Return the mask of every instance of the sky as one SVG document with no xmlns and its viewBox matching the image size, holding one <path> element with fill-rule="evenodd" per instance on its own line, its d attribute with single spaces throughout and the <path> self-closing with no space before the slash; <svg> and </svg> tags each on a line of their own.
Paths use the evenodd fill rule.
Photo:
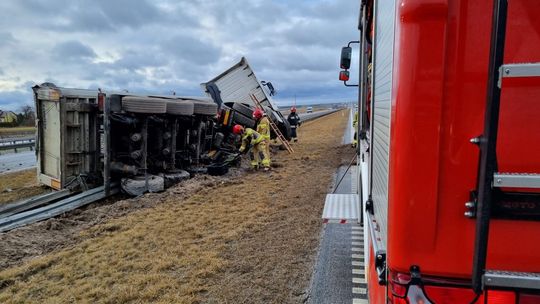
<svg viewBox="0 0 540 304">
<path fill-rule="evenodd" d="M 45 82 L 52 82 L 58 86 L 88 89 L 124 90 L 141 93 L 166 94 L 174 91 L 178 95 L 203 95 L 199 84 L 215 77 L 245 56 L 260 80 L 271 81 L 277 90 L 276 101 L 281 105 L 293 104 L 296 95 L 297 104 L 351 101 L 355 99 L 357 90 L 343 86 L 338 80 L 340 48 L 351 40 L 358 40 L 357 22 L 360 1 L 346 0 L 73 0 L 1 0 L 0 5 L 0 109 L 17 111 L 25 104 L 33 105 L 31 86 Z"/>
</svg>

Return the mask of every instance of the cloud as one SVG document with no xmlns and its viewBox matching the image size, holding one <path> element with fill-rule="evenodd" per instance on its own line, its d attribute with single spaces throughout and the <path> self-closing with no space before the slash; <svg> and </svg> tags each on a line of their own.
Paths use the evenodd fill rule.
<svg viewBox="0 0 540 304">
<path fill-rule="evenodd" d="M 24 105 L 33 105 L 33 99 L 30 89 L 25 92 L 17 91 L 0 91 L 0 110 L 11 110 L 16 111 L 20 109 Z"/>
<path fill-rule="evenodd" d="M 15 44 L 16 42 L 16 40 L 12 34 L 8 32 L 0 32 L 0 48 L 5 47 L 11 46 Z"/>
<path fill-rule="evenodd" d="M 78 41 L 72 41 L 68 41 L 62 42 L 58 44 L 52 48 L 52 54 L 53 58 L 60 61 L 65 60 L 75 62 L 79 60 L 82 61 L 89 61 L 96 57 L 96 54 L 92 48 Z"/>
<path fill-rule="evenodd" d="M 182 33 L 165 40 L 162 46 L 162 50 L 177 60 L 188 62 L 192 62 L 201 65 L 206 65 L 214 63 L 219 59 L 220 53 L 220 49 L 212 44 L 208 39 L 196 38 Z"/>
<path fill-rule="evenodd" d="M 354 98 L 355 91 L 344 87 L 337 80 L 339 54 L 341 46 L 358 37 L 357 25 L 358 1 L 336 0 L 301 0 L 297 1 L 275 0 L 119 0 L 82 0 L 78 1 L 60 0 L 0 0 L 0 9 L 3 13 L 0 26 L 0 107 L 16 107 L 18 103 L 32 102 L 29 83 L 53 82 L 60 87 L 99 88 L 117 90 L 126 89 L 132 92 L 147 92 L 166 93 L 174 90 L 179 94 L 197 95 L 202 94 L 198 84 L 207 81 L 231 66 L 243 56 L 247 57 L 260 79 L 272 82 L 278 91 L 277 99 L 286 102 L 295 96 L 309 100 Z"/>
</svg>

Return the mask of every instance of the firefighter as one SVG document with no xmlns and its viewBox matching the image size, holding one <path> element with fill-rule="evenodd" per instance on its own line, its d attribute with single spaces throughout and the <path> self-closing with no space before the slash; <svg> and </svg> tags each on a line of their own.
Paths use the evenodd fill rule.
<svg viewBox="0 0 540 304">
<path fill-rule="evenodd" d="M 292 107 L 288 116 L 287 119 L 290 125 L 291 129 L 291 138 L 294 142 L 298 142 L 297 135 L 297 129 L 301 124 L 301 120 L 297 112 L 295 107 Z"/>
<path fill-rule="evenodd" d="M 251 147 L 251 151 L 252 155 L 251 165 L 253 169 L 258 169 L 261 165 L 264 169 L 264 171 L 270 170 L 270 156 L 267 152 L 266 146 L 266 142 L 263 136 L 256 131 L 250 128 L 245 128 L 240 125 L 235 125 L 233 128 L 233 134 L 241 135 L 242 139 L 242 143 L 239 152 L 244 152 L 248 146 L 248 143 Z M 264 154 L 261 162 L 260 158 L 260 153 Z"/>
<path fill-rule="evenodd" d="M 266 152 L 269 156 L 270 154 L 270 143 L 271 139 L 270 132 L 270 122 L 268 118 L 264 112 L 260 109 L 258 108 L 252 113 L 253 117 L 256 121 L 256 132 L 263 136 L 263 138 L 266 143 L 265 148 L 266 148 Z"/>
<path fill-rule="evenodd" d="M 252 113 L 253 117 L 256 121 L 256 131 L 263 136 L 263 137 L 268 143 L 270 140 L 270 123 L 268 118 L 264 112 L 260 109 L 258 108 Z"/>
</svg>

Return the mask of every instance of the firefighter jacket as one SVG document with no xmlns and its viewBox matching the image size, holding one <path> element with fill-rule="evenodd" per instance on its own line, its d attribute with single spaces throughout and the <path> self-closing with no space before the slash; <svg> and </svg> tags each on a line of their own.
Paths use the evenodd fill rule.
<svg viewBox="0 0 540 304">
<path fill-rule="evenodd" d="M 245 150 L 248 145 L 255 146 L 259 144 L 264 139 L 263 136 L 254 130 L 250 128 L 246 128 L 242 136 L 242 143 L 240 148 L 239 151 L 242 152 Z"/>
<path fill-rule="evenodd" d="M 287 119 L 291 127 L 292 128 L 296 128 L 296 127 L 301 125 L 301 120 L 298 114 L 294 112 L 294 113 L 292 112 L 288 115 Z"/>
<path fill-rule="evenodd" d="M 262 135 L 264 139 L 269 141 L 270 139 L 270 122 L 268 118 L 269 117 L 263 116 L 258 122 L 256 131 L 261 135 Z"/>
</svg>

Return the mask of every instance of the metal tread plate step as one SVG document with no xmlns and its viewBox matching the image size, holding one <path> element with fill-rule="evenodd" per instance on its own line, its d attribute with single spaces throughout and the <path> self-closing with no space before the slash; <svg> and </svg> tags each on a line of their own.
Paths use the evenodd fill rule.
<svg viewBox="0 0 540 304">
<path fill-rule="evenodd" d="M 529 188 L 540 188 L 540 174 L 532 173 L 516 173 L 496 172 L 494 174 L 494 178 L 493 187 L 506 187 Z"/>
<path fill-rule="evenodd" d="M 484 275 L 482 280 L 485 287 L 495 287 L 514 288 L 531 289 L 540 290 L 540 273 L 513 272 L 511 271 L 487 270 Z"/>
<path fill-rule="evenodd" d="M 349 221 L 354 221 L 358 220 L 358 194 L 327 194 L 323 211 L 322 217 L 325 222 L 330 222 L 337 221 L 341 223 L 345 223 Z"/>
</svg>

